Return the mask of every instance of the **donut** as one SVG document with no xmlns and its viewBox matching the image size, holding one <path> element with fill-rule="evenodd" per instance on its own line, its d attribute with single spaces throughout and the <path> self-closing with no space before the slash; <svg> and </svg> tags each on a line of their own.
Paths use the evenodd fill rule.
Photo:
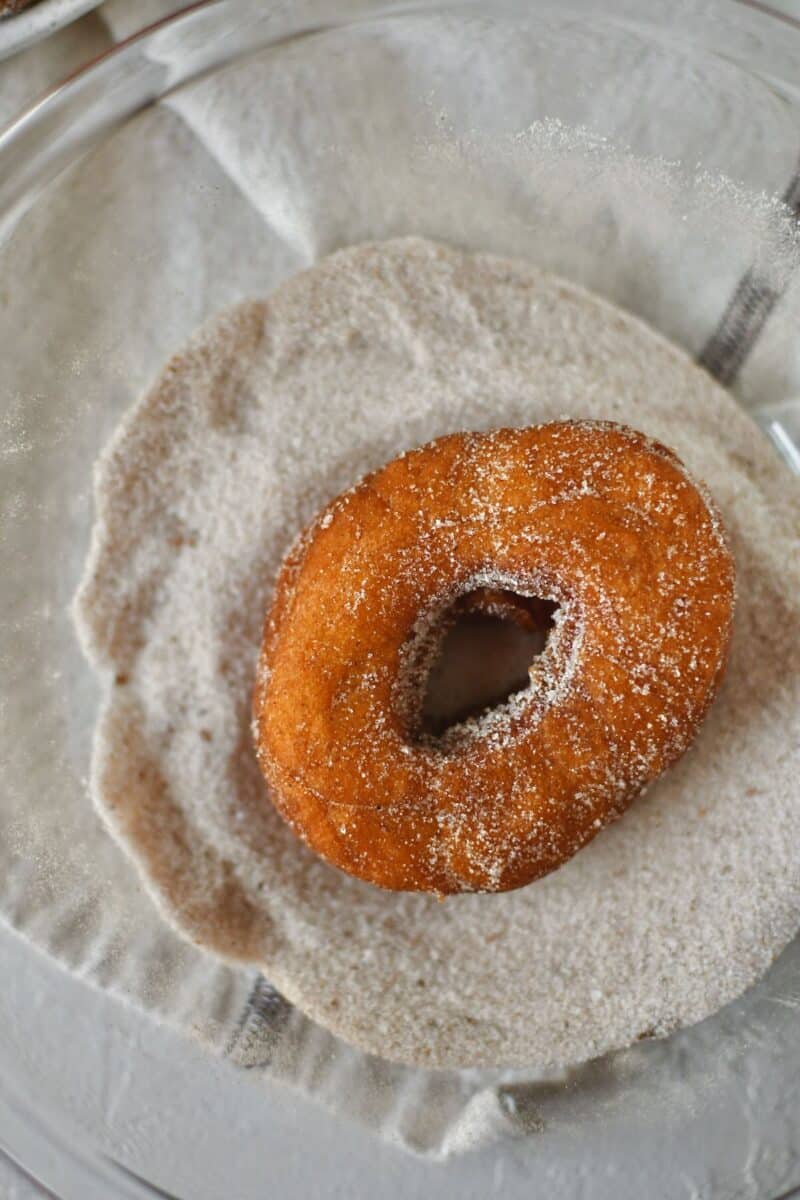
<svg viewBox="0 0 800 1200">
<path fill-rule="evenodd" d="M 533 427 L 450 434 L 399 456 L 332 501 L 293 545 L 280 571 L 264 630 L 253 700 L 255 752 L 273 804 L 298 835 L 329 864 L 382 888 L 433 893 L 499 892 L 522 887 L 559 867 L 625 811 L 635 797 L 688 749 L 719 687 L 728 656 L 734 605 L 734 565 L 720 513 L 670 449 L 627 427 L 607 422 L 559 421 Z M 502 615 L 534 628 L 551 625 L 543 652 L 530 664 L 530 682 L 498 706 L 465 719 L 433 737 L 420 719 L 426 681 L 449 625 L 469 608 Z"/>
</svg>

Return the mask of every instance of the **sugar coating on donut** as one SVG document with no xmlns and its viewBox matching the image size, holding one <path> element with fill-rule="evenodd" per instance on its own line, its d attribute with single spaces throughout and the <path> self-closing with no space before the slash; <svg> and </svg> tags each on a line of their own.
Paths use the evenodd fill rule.
<svg viewBox="0 0 800 1200">
<path fill-rule="evenodd" d="M 290 552 L 268 620 L 254 704 L 257 755 L 279 809 L 297 832 L 332 864 L 387 888 L 445 893 L 511 890 L 555 869 L 585 845 L 688 747 L 718 688 L 727 658 L 734 598 L 733 564 L 718 513 L 671 451 L 629 428 L 611 423 L 568 421 L 531 428 L 455 434 L 402 455 L 333 501 Z M 453 725 L 437 739 L 420 728 L 424 685 L 460 596 L 493 589 L 557 604 L 554 627 L 527 685 L 497 707 Z"/>
</svg>

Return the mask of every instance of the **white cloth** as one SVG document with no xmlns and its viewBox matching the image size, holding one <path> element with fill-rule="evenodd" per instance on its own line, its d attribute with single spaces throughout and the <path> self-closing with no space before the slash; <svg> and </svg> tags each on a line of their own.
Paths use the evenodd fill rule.
<svg viewBox="0 0 800 1200">
<path fill-rule="evenodd" d="M 472 127 L 525 129 L 524 113 L 538 114 L 538 82 L 548 69 L 547 40 L 519 55 L 517 36 L 490 25 L 463 44 L 450 18 L 434 24 L 417 19 L 269 51 L 177 93 L 115 136 L 34 212 L 1 267 L 3 277 L 25 280 L 11 301 L 16 350 L 3 365 L 12 425 L 59 381 L 59 404 L 65 412 L 92 388 L 109 388 L 109 425 L 204 317 L 238 298 L 265 293 L 274 283 L 343 243 L 411 231 L 531 257 L 585 282 L 640 314 L 698 354 L 751 260 L 757 232 L 739 220 L 738 198 L 676 177 L 663 166 L 643 177 L 634 161 L 545 124 L 518 141 L 474 138 Z M 84 797 L 73 797 L 59 810 L 19 793 L 3 800 L 0 905 L 3 918 L 75 971 L 227 1052 L 244 1066 L 269 1072 L 418 1153 L 442 1157 L 538 1125 L 525 1072 L 423 1072 L 394 1066 L 347 1047 L 285 1004 L 255 972 L 223 967 L 164 927 L 124 858 L 100 828 Z M 100 11 L 0 69 L 2 118 L 63 69 L 173 7 L 162 0 L 110 0 Z M 747 98 L 707 90 L 704 115 L 727 164 L 736 145 L 741 178 L 768 192 L 782 192 L 795 170 L 793 140 L 737 140 Z M 636 113 L 674 86 L 665 56 L 638 56 L 633 46 L 613 86 L 577 89 L 568 107 L 574 125 L 602 126 L 607 112 Z M 780 406 L 794 393 L 793 322 L 775 320 L 745 367 L 738 387 L 745 402 Z M 633 151 L 693 161 L 691 129 L 676 129 L 673 146 L 654 145 L 643 118 Z M 94 688 L 76 650 L 69 661 L 76 709 L 91 712 Z M 74 306 L 47 302 L 49 277 L 74 273 Z M 420 114 L 404 125 L 398 95 L 425 96 Z M 695 132 L 708 170 L 716 166 L 704 128 Z M 86 760 L 86 730 L 75 724 L 75 755 Z M 435 63 L 442 53 L 456 69 L 443 82 Z M 766 265 L 777 288 L 785 284 L 778 259 Z M 719 225 L 710 227 L 700 202 L 717 206 Z M 156 313 L 151 272 L 157 272 L 161 290 Z M 70 565 L 75 580 L 84 546 L 79 546 Z M 504 225 L 494 220 L 499 205 L 512 214 Z M 122 271 L 124 287 L 109 287 Z"/>
</svg>

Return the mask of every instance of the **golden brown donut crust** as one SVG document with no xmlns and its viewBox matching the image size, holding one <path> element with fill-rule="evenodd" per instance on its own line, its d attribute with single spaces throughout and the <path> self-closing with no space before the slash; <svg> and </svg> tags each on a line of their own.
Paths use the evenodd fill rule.
<svg viewBox="0 0 800 1200">
<path fill-rule="evenodd" d="M 386 888 L 440 893 L 510 890 L 556 869 L 588 842 L 689 746 L 719 687 L 727 658 L 733 614 L 734 566 L 718 512 L 670 450 L 628 427 L 601 422 L 557 422 L 535 427 L 449 435 L 397 458 L 330 503 L 292 548 L 282 568 L 266 623 L 254 697 L 254 733 L 258 759 L 275 805 L 299 835 L 330 864 Z M 489 612 L 505 593 L 559 604 L 547 646 L 531 667 L 531 685 L 491 712 L 451 728 L 436 742 L 419 728 L 423 687 L 448 619 L 468 595 Z"/>
</svg>

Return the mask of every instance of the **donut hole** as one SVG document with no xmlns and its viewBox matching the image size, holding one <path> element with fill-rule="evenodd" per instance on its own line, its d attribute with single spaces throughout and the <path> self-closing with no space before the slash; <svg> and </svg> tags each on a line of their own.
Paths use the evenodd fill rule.
<svg viewBox="0 0 800 1200">
<path fill-rule="evenodd" d="M 530 669 L 534 661 L 545 651 L 559 605 L 551 600 L 521 596 L 514 593 L 479 589 L 460 598 L 445 618 L 446 633 L 428 674 L 424 690 L 419 729 L 423 738 L 439 738 L 448 730 L 470 718 L 499 707 L 512 696 L 530 686 Z"/>
</svg>

